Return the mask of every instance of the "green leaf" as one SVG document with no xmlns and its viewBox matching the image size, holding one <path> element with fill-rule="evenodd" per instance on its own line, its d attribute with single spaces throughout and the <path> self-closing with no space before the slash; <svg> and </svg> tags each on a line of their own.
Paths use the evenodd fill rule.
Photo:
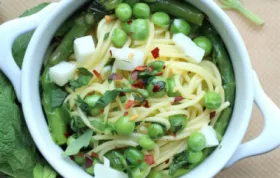
<svg viewBox="0 0 280 178">
<path fill-rule="evenodd" d="M 83 147 L 87 147 L 89 145 L 91 138 L 93 134 L 93 131 L 88 129 L 88 130 L 71 144 L 68 146 L 66 150 L 63 154 L 64 155 L 70 156 L 79 153 L 79 152 Z"/>
<path fill-rule="evenodd" d="M 64 101 L 68 94 L 60 88 L 59 87 L 56 87 L 52 88 L 52 93 L 51 104 L 53 109 L 62 105 Z"/>
<path fill-rule="evenodd" d="M 55 172 L 48 166 L 47 165 L 43 166 L 40 164 L 36 164 L 36 165 L 33 171 L 33 178 L 55 178 L 57 176 L 56 172 Z"/>
<path fill-rule="evenodd" d="M 84 113 L 89 114 L 92 107 L 89 106 L 91 105 L 88 105 L 78 94 L 76 101 L 77 106 L 81 109 Z"/>
<path fill-rule="evenodd" d="M 94 75 L 85 68 L 78 68 L 78 69 L 80 73 L 80 75 L 78 79 L 74 80 L 70 80 L 69 84 L 72 89 L 75 90 L 78 88 L 80 88 L 80 87 L 88 85 L 88 84 L 92 78 L 93 76 Z"/>
<path fill-rule="evenodd" d="M 110 34 L 110 32 L 107 32 L 104 36 L 104 40 L 103 38 L 104 41 L 107 40 Z"/>
<path fill-rule="evenodd" d="M 104 131 L 106 127 L 107 126 L 103 123 L 97 120 L 94 120 L 90 122 L 93 127 L 101 131 Z"/>
<path fill-rule="evenodd" d="M 182 152 L 175 155 L 174 154 L 174 158 L 170 166 L 169 170 L 169 174 L 172 175 L 179 169 L 184 165 L 187 163 L 188 153 L 187 151 L 184 151 Z"/>
</svg>

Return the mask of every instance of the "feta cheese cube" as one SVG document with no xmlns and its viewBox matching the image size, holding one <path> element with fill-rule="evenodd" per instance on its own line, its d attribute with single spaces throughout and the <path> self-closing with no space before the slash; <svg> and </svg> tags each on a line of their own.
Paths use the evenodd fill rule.
<svg viewBox="0 0 280 178">
<path fill-rule="evenodd" d="M 92 37 L 93 36 L 86 36 L 84 37 L 83 37 L 75 39 L 74 44 L 74 51 L 76 59 L 79 62 L 83 62 L 91 59 L 92 58 L 95 51 L 95 46 L 94 41 Z"/>
<path fill-rule="evenodd" d="M 49 74 L 52 81 L 58 85 L 60 86 L 64 86 L 70 79 L 72 79 L 75 73 L 76 66 L 74 64 L 67 62 L 64 61 L 50 68 Z"/>
<path fill-rule="evenodd" d="M 118 171 L 114 169 L 110 168 L 110 161 L 106 158 L 104 156 L 104 165 L 102 164 L 96 164 L 94 167 L 95 178 L 128 178 L 128 175 L 126 173 Z"/>
<path fill-rule="evenodd" d="M 219 145 L 219 142 L 217 137 L 216 132 L 212 126 L 206 125 L 208 126 L 203 127 L 200 131 L 200 133 L 201 133 L 205 136 L 206 140 L 206 148 L 211 147 L 213 147 Z"/>
</svg>

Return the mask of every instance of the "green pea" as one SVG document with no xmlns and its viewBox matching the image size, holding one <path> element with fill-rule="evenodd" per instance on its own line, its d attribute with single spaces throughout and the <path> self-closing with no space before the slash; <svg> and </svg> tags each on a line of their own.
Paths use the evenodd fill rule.
<svg viewBox="0 0 280 178">
<path fill-rule="evenodd" d="M 147 65 L 151 67 L 155 70 L 155 71 L 160 72 L 163 70 L 165 64 L 164 61 L 157 61 L 159 60 L 151 62 Z"/>
<path fill-rule="evenodd" d="M 92 108 L 90 111 L 91 115 L 94 117 L 99 115 L 100 113 L 101 115 L 101 110 L 98 108 Z"/>
<path fill-rule="evenodd" d="M 172 133 L 176 133 L 181 130 L 185 128 L 187 124 L 187 119 L 185 115 L 174 115 L 169 117 L 169 121 L 171 125 L 171 126 L 170 130 L 171 128 Z"/>
<path fill-rule="evenodd" d="M 220 94 L 213 92 L 207 92 L 204 97 L 204 104 L 207 109 L 217 109 L 221 106 L 222 100 L 221 96 L 220 95 Z"/>
<path fill-rule="evenodd" d="M 84 165 L 85 161 L 85 159 L 84 155 L 75 155 L 74 154 L 73 159 L 77 164 L 81 166 Z"/>
<path fill-rule="evenodd" d="M 212 51 L 213 45 L 212 47 L 212 43 L 207 37 L 203 36 L 199 36 L 201 37 L 198 37 L 193 40 L 196 45 L 203 49 L 204 49 L 205 53 L 204 57 L 205 56 L 209 55 Z"/>
<path fill-rule="evenodd" d="M 129 148 L 125 150 L 124 155 L 125 158 L 128 165 L 132 167 L 136 167 L 141 164 L 144 160 L 144 154 L 140 151 L 135 148 Z"/>
<path fill-rule="evenodd" d="M 152 17 L 152 22 L 159 27 L 164 28 L 168 26 L 170 22 L 170 17 L 167 13 L 163 12 L 157 12 L 153 14 Z"/>
<path fill-rule="evenodd" d="M 131 30 L 132 38 L 135 40 L 146 40 L 148 38 L 149 34 L 149 24 L 148 20 L 142 19 L 137 19 L 133 21 L 131 25 Z"/>
<path fill-rule="evenodd" d="M 93 161 L 91 166 L 87 168 L 86 167 L 86 172 L 92 175 L 94 175 L 94 168 L 95 164 L 99 164 L 97 163 L 101 164 L 101 163 L 98 159 L 94 159 L 91 161 Z"/>
<path fill-rule="evenodd" d="M 132 14 L 132 10 L 129 4 L 123 3 L 120 4 L 116 7 L 115 12 L 116 16 L 122 21 L 126 21 L 131 18 Z"/>
<path fill-rule="evenodd" d="M 94 95 L 87 96 L 85 99 L 85 101 L 89 106 L 94 107 L 97 101 L 99 100 L 101 96 L 97 94 L 92 94 Z"/>
<path fill-rule="evenodd" d="M 126 163 L 125 158 L 120 152 L 116 151 L 110 151 L 110 152 L 105 154 L 105 157 L 110 160 L 110 166 L 115 169 L 120 171 L 124 171 L 126 167 Z"/>
<path fill-rule="evenodd" d="M 194 164 L 198 163 L 202 160 L 203 156 L 203 152 L 201 151 L 195 152 L 191 151 L 187 152 L 189 153 L 187 161 L 190 163 Z"/>
<path fill-rule="evenodd" d="M 163 178 L 162 174 L 160 172 L 152 171 L 151 171 L 148 176 L 147 178 Z"/>
<path fill-rule="evenodd" d="M 138 0 L 123 0 L 123 2 L 129 4 L 131 6 L 132 6 L 138 2 L 140 1 Z"/>
<path fill-rule="evenodd" d="M 175 79 L 173 78 L 171 78 L 167 80 L 167 95 L 170 97 L 174 97 L 182 95 L 180 94 L 181 93 L 177 91 L 175 92 L 173 91 L 176 86 L 175 81 Z"/>
<path fill-rule="evenodd" d="M 206 144 L 206 139 L 204 135 L 198 132 L 194 132 L 196 133 L 192 133 L 188 139 L 187 143 L 189 148 L 193 151 L 200 151 L 204 149 Z"/>
<path fill-rule="evenodd" d="M 116 29 L 113 31 L 112 38 L 112 42 L 116 47 L 121 48 L 123 47 L 126 42 L 128 38 L 126 33 L 124 33 L 126 32 L 120 29 Z"/>
<path fill-rule="evenodd" d="M 121 22 L 121 29 L 127 33 L 128 34 L 130 34 L 132 31 L 132 26 L 133 20 L 129 20 L 125 22 Z"/>
<path fill-rule="evenodd" d="M 130 122 L 130 117 L 128 116 L 124 116 L 122 117 L 116 122 L 115 127 L 116 130 L 119 135 L 129 135 L 134 132 L 135 127 L 135 123 L 131 121 Z"/>
<path fill-rule="evenodd" d="M 153 77 L 152 79 L 148 81 L 147 91 L 149 92 L 149 96 L 159 97 L 163 97 L 166 94 L 167 90 L 167 82 L 165 78 L 161 77 Z"/>
<path fill-rule="evenodd" d="M 148 166 L 147 164 L 143 162 L 144 163 L 141 163 L 138 167 L 134 168 L 130 171 L 130 174 L 132 178 L 143 178 L 146 174 L 148 170 Z"/>
<path fill-rule="evenodd" d="M 67 142 L 67 146 L 71 145 L 76 139 L 74 135 L 70 135 L 72 136 L 68 137 Z"/>
<path fill-rule="evenodd" d="M 148 5 L 145 3 L 136 3 L 133 7 L 133 15 L 137 18 L 141 18 L 145 19 L 149 18 L 150 14 L 150 9 L 149 5 Z"/>
<path fill-rule="evenodd" d="M 162 126 L 158 124 L 151 124 L 148 128 L 148 135 L 152 138 L 154 139 L 159 138 L 163 136 L 164 136 L 164 130 Z"/>
<path fill-rule="evenodd" d="M 154 148 L 155 144 L 155 143 L 149 136 L 145 135 L 143 135 L 143 137 L 142 135 L 138 141 L 139 145 L 144 149 L 148 150 L 152 150 Z"/>
<path fill-rule="evenodd" d="M 182 33 L 186 35 L 190 35 L 189 34 L 191 31 L 191 27 L 188 22 L 182 19 L 175 19 L 172 24 L 170 30 L 173 34 L 180 33 Z"/>
</svg>

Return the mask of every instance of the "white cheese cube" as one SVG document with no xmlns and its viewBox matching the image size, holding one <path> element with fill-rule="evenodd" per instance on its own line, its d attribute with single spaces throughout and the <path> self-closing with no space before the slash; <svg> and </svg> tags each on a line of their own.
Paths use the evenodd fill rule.
<svg viewBox="0 0 280 178">
<path fill-rule="evenodd" d="M 104 156 L 104 165 L 102 164 L 96 164 L 94 167 L 95 178 L 128 178 L 128 175 L 125 173 L 118 171 L 114 169 L 110 168 L 110 161 L 106 158 Z"/>
<path fill-rule="evenodd" d="M 91 59 L 93 55 L 95 50 L 95 46 L 94 41 L 92 37 L 93 36 L 87 36 L 83 37 L 75 39 L 74 44 L 74 51 L 76 58 L 77 61 L 80 62 L 86 61 Z"/>
<path fill-rule="evenodd" d="M 176 46 L 183 52 L 184 52 L 184 55 L 191 58 L 192 61 L 196 63 L 200 63 L 202 60 L 204 56 L 205 52 L 202 48 L 198 47 L 190 38 L 185 35 L 181 33 L 178 33 L 173 35 L 173 40 Z"/>
<path fill-rule="evenodd" d="M 211 147 L 213 147 L 219 145 L 219 143 L 216 132 L 212 126 L 206 125 L 208 126 L 203 127 L 200 131 L 200 133 L 201 133 L 205 136 L 206 140 L 206 148 Z"/>
<path fill-rule="evenodd" d="M 115 62 L 115 66 L 117 69 L 129 71 L 133 71 L 136 67 L 145 65 L 144 64 L 144 52 L 139 50 L 135 50 L 130 48 L 124 48 L 120 49 L 112 47 L 110 49 L 112 56 L 113 57 L 116 59 Z"/>
<path fill-rule="evenodd" d="M 60 86 L 64 86 L 70 79 L 72 79 L 75 73 L 76 66 L 74 64 L 67 62 L 64 61 L 50 68 L 49 74 L 52 81 L 58 85 Z"/>
</svg>

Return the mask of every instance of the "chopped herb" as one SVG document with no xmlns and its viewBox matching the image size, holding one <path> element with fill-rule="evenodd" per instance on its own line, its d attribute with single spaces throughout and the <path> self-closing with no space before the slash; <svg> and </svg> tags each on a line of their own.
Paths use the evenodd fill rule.
<svg viewBox="0 0 280 178">
<path fill-rule="evenodd" d="M 110 34 L 110 32 L 107 32 L 104 36 L 104 41 L 107 40 Z"/>
<path fill-rule="evenodd" d="M 78 78 L 79 79 L 74 80 L 70 80 L 69 84 L 72 89 L 75 90 L 78 88 L 82 87 L 83 86 L 88 85 L 88 84 L 92 78 L 93 76 L 93 74 L 85 68 L 78 68 L 80 75 Z"/>
<path fill-rule="evenodd" d="M 89 104 L 87 103 L 78 95 L 76 101 L 77 106 L 85 113 L 87 114 L 91 114 L 90 113 L 91 108 Z"/>
<path fill-rule="evenodd" d="M 53 87 L 51 93 L 52 91 L 51 96 L 51 104 L 53 109 L 58 107 L 62 105 L 64 101 L 67 96 L 67 92 L 63 91 L 61 88 L 57 87 Z"/>
<path fill-rule="evenodd" d="M 104 131 L 106 127 L 107 126 L 103 123 L 97 120 L 94 120 L 90 122 L 92 126 L 100 131 Z"/>
<path fill-rule="evenodd" d="M 175 155 L 174 154 L 174 158 L 170 166 L 169 170 L 169 174 L 172 175 L 179 169 L 183 167 L 182 166 L 186 164 L 187 163 L 188 153 L 187 151 L 184 151 L 182 152 Z"/>
<path fill-rule="evenodd" d="M 104 65 L 107 66 L 113 66 L 114 62 L 115 62 L 115 58 L 110 58 L 106 64 Z"/>
</svg>

